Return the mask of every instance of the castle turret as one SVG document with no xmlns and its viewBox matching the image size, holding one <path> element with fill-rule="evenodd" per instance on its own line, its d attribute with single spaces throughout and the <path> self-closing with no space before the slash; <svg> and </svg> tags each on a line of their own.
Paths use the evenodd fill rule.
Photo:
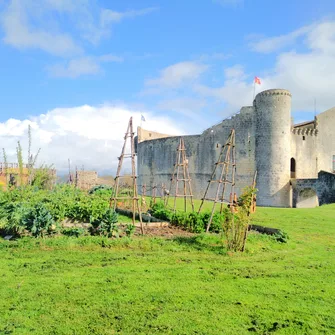
<svg viewBox="0 0 335 335">
<path fill-rule="evenodd" d="M 280 89 L 273 89 L 259 93 L 256 97 L 254 103 L 256 111 L 256 150 L 257 186 L 258 190 L 257 201 L 261 206 L 291 207 L 290 188 L 290 169 L 291 147 L 291 94 L 289 91 Z"/>
</svg>

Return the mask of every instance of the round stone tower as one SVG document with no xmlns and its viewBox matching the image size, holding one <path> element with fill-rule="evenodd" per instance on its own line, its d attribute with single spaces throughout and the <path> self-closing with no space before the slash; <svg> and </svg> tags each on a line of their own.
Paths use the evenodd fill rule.
<svg viewBox="0 0 335 335">
<path fill-rule="evenodd" d="M 254 100 L 254 105 L 256 112 L 256 147 L 255 151 L 257 174 L 257 203 L 262 206 L 287 207 L 291 207 L 290 184 L 290 169 L 291 147 L 291 92 L 281 89 L 272 89 L 259 93 Z"/>
</svg>

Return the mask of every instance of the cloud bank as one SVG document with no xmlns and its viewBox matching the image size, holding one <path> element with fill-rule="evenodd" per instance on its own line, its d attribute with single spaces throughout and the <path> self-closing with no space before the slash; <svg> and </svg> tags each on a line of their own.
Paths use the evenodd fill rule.
<svg viewBox="0 0 335 335">
<path fill-rule="evenodd" d="M 39 163 L 53 164 L 59 173 L 66 173 L 68 159 L 80 169 L 83 165 L 86 170 L 94 169 L 103 174 L 115 174 L 118 161 L 116 157 L 120 155 L 123 143 L 123 138 L 127 128 L 129 119 L 133 116 L 135 131 L 140 122 L 142 113 L 146 120 L 143 124 L 144 128 L 158 131 L 174 135 L 183 134 L 184 130 L 169 118 L 164 116 L 158 116 L 150 112 L 130 109 L 126 106 L 114 106 L 106 105 L 97 107 L 85 105 L 71 108 L 57 108 L 27 120 L 10 119 L 0 124 L 0 139 L 2 147 L 6 149 L 9 162 L 16 162 L 15 150 L 17 141 L 21 142 L 25 154 L 28 144 L 27 138 L 28 124 L 32 126 L 32 134 L 33 152 L 37 152 L 38 148 L 41 148 Z"/>
</svg>

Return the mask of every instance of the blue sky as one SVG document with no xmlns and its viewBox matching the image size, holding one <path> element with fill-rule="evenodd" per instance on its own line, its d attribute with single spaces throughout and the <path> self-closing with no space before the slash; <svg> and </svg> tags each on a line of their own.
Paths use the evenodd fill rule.
<svg viewBox="0 0 335 335">
<path fill-rule="evenodd" d="M 117 112 L 126 115 L 146 116 L 148 126 L 156 126 L 158 131 L 185 132 L 199 132 L 239 110 L 241 106 L 252 103 L 254 75 L 261 77 L 262 85 L 257 87 L 257 92 L 270 88 L 289 88 L 293 95 L 293 114 L 297 122 L 314 117 L 314 98 L 317 102 L 317 111 L 321 112 L 335 105 L 333 94 L 335 51 L 335 2 L 330 0 L 310 1 L 212 0 L 76 0 L 0 0 L 1 39 L 0 46 L 1 102 L 0 135 L 11 142 L 13 136 L 24 135 L 24 125 L 32 121 L 44 138 L 52 138 L 61 127 L 58 121 L 56 128 L 50 124 L 56 114 L 80 124 L 83 120 L 77 112 L 80 107 L 92 108 L 90 116 L 85 115 L 87 122 L 109 107 L 110 129 L 115 132 L 111 118 Z M 95 136 L 78 131 L 86 140 Z M 98 140 L 115 140 L 107 136 Z M 74 113 L 78 119 L 72 119 Z"/>
</svg>

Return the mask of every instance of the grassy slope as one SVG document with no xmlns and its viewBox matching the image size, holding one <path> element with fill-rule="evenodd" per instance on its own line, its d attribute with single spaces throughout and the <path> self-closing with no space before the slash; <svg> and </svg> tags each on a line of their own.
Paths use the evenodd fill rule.
<svg viewBox="0 0 335 335">
<path fill-rule="evenodd" d="M 226 255 L 218 237 L 202 235 L 194 238 L 181 238 L 174 240 L 139 238 L 132 241 L 125 240 L 113 241 L 99 238 L 28 240 L 13 242 L 0 241 L 0 334 L 105 334 L 266 334 L 274 332 L 278 334 L 335 334 L 334 296 L 335 260 L 335 206 L 331 205 L 309 210 L 258 208 L 255 218 L 255 223 L 281 228 L 290 235 L 289 244 L 279 244 L 266 236 L 255 234 L 249 235 L 246 254 Z"/>
</svg>

